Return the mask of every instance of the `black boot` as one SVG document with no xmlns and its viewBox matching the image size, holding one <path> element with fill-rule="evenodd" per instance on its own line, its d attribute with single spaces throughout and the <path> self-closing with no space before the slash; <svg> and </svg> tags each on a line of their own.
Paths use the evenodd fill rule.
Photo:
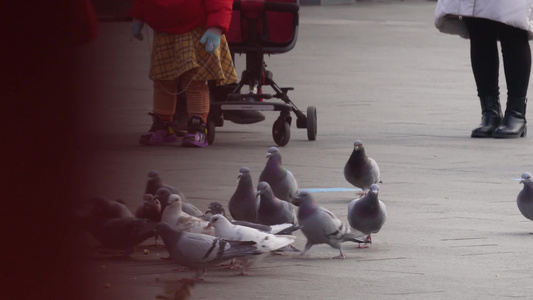
<svg viewBox="0 0 533 300">
<path fill-rule="evenodd" d="M 504 117 L 500 125 L 495 129 L 494 134 L 494 138 L 513 138 L 524 137 L 527 135 L 526 118 L 525 118 L 527 98 L 523 97 L 508 97 L 507 105 Z"/>
<path fill-rule="evenodd" d="M 502 116 L 501 108 L 498 96 L 489 96 L 487 97 L 480 97 L 480 100 L 482 112 L 482 117 L 480 125 L 472 131 L 471 137 L 480 138 L 492 137 L 495 129 L 499 126 Z"/>
</svg>

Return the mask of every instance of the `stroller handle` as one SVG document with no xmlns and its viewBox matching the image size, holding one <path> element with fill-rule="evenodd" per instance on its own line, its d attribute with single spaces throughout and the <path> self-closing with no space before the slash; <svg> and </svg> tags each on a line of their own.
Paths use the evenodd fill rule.
<svg viewBox="0 0 533 300">
<path fill-rule="evenodd" d="M 244 0 L 247 1 L 252 1 L 263 2 L 263 10 L 266 11 L 289 12 L 292 13 L 297 13 L 299 10 L 299 5 L 295 3 L 281 2 L 264 1 L 250 0 Z M 239 0 L 238 1 L 234 1 L 233 6 L 233 10 L 241 10 L 241 1 Z"/>
</svg>

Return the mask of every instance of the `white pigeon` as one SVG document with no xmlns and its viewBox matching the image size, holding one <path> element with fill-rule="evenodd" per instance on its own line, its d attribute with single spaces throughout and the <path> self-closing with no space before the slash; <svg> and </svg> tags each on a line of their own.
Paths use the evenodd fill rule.
<svg viewBox="0 0 533 300">
<path fill-rule="evenodd" d="M 215 230 L 215 236 L 228 240 L 241 241 L 253 241 L 258 250 L 264 253 L 278 250 L 289 245 L 294 242 L 296 236 L 288 235 L 276 235 L 264 232 L 254 228 L 233 224 L 223 216 L 219 214 L 211 216 L 208 227 L 213 227 Z M 253 261 L 247 258 L 244 258 L 244 266 L 241 272 L 241 275 L 246 275 L 251 266 Z"/>
<path fill-rule="evenodd" d="M 198 233 L 210 235 L 214 235 L 214 231 L 213 228 L 207 228 L 208 222 L 197 217 L 192 216 L 182 211 L 182 200 L 180 196 L 176 194 L 169 195 L 168 205 L 164 210 L 162 214 L 161 221 L 170 225 L 173 229 L 184 232 Z"/>
</svg>

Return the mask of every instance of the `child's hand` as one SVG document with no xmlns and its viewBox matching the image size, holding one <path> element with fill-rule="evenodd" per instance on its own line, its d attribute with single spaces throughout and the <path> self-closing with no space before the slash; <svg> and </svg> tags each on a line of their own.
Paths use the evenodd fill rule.
<svg viewBox="0 0 533 300">
<path fill-rule="evenodd" d="M 210 54 L 214 53 L 219 46 L 220 44 L 220 38 L 222 31 L 221 29 L 215 27 L 211 27 L 206 30 L 200 41 L 201 44 L 206 44 L 205 48 L 208 53 Z"/>
<path fill-rule="evenodd" d="M 133 19 L 132 26 L 131 28 L 133 37 L 141 41 L 143 40 L 143 36 L 142 31 L 144 24 L 144 22 L 137 19 Z"/>
</svg>

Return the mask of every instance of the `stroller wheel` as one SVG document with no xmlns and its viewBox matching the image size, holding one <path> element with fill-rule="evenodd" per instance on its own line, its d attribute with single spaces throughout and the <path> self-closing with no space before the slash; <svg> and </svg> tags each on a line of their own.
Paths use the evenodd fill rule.
<svg viewBox="0 0 533 300">
<path fill-rule="evenodd" d="M 273 138 L 277 145 L 280 146 L 284 146 L 289 142 L 290 138 L 290 123 L 282 118 L 278 118 L 274 123 L 273 125 L 272 132 Z"/>
<path fill-rule="evenodd" d="M 307 107 L 307 132 L 308 140 L 312 141 L 316 140 L 317 130 L 317 118 L 316 107 L 312 106 L 308 106 L 310 107 Z"/>
<path fill-rule="evenodd" d="M 209 145 L 213 144 L 213 143 L 215 139 L 215 125 L 216 125 L 214 121 L 208 118 L 206 126 L 207 128 L 207 141 Z"/>
</svg>

